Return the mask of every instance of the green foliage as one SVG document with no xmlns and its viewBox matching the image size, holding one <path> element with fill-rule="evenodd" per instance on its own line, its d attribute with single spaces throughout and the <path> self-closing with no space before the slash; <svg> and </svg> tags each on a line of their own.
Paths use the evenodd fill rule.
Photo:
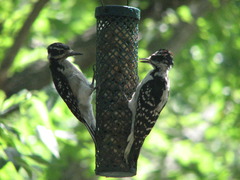
<svg viewBox="0 0 240 180">
<path fill-rule="evenodd" d="M 238 55 L 240 50 L 240 15 L 239 11 L 240 3 L 236 1 L 231 1 L 222 6 L 218 0 L 210 0 L 215 9 L 204 16 L 194 18 L 190 6 L 182 5 L 175 10 L 169 7 L 161 21 L 149 17 L 142 20 L 140 25 L 141 38 L 139 45 L 139 57 L 147 57 L 151 52 L 149 46 L 159 50 L 159 44 L 169 42 L 177 43 L 174 39 L 175 26 L 182 22 L 195 26 L 196 31 L 189 41 L 181 42 L 181 48 L 175 54 L 175 65 L 170 72 L 171 86 L 170 98 L 155 127 L 144 143 L 138 163 L 138 175 L 132 179 L 140 180 L 151 179 L 155 180 L 166 179 L 183 180 L 187 179 L 196 180 L 211 180 L 240 179 L 240 163 L 239 159 L 240 127 L 239 119 L 240 115 L 240 89 L 239 84 L 240 70 L 240 63 Z M 95 162 L 94 155 L 94 147 L 90 136 L 85 129 L 73 116 L 65 104 L 56 93 L 53 87 L 49 86 L 41 90 L 31 92 L 24 90 L 6 99 L 5 93 L 0 90 L 0 179 L 8 180 L 13 179 L 77 179 L 106 179 L 94 175 Z M 94 9 L 97 5 L 97 1 L 86 2 L 82 0 L 77 1 L 55 0 L 48 3 L 34 23 L 27 40 L 17 56 L 11 69 L 12 74 L 25 68 L 28 63 L 41 59 L 46 59 L 46 46 L 54 41 L 70 42 L 95 24 Z M 6 51 L 14 42 L 14 37 L 25 20 L 35 1 L 29 0 L 16 0 L 14 1 L 1 1 L 0 12 L 0 62 L 4 56 Z M 152 67 L 139 64 L 139 76 L 141 80 Z M 154 1 L 131 2 L 143 9 L 147 9 Z M 155 42 L 160 38 L 162 42 Z"/>
<path fill-rule="evenodd" d="M 177 9 L 177 13 L 179 14 L 180 18 L 182 21 L 190 23 L 193 19 L 192 17 L 190 8 L 184 5 L 182 6 Z"/>
</svg>

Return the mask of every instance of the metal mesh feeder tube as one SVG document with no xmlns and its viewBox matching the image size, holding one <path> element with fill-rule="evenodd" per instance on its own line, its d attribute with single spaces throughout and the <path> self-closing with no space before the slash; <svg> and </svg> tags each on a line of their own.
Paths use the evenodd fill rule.
<svg viewBox="0 0 240 180">
<path fill-rule="evenodd" d="M 96 148 L 96 174 L 98 175 L 110 177 L 121 177 L 134 176 L 136 173 L 136 161 L 131 164 L 127 164 L 124 159 L 124 152 L 127 145 L 127 139 L 131 129 L 131 113 L 128 107 L 126 96 L 130 99 L 131 96 L 135 90 L 138 82 L 137 68 L 138 46 L 138 23 L 140 19 L 140 10 L 136 8 L 127 6 L 102 6 L 96 8 L 95 13 L 97 21 L 97 43 L 96 51 L 97 55 L 96 60 L 96 83 L 97 87 L 96 98 L 96 117 L 97 121 L 96 136 L 97 145 Z"/>
</svg>

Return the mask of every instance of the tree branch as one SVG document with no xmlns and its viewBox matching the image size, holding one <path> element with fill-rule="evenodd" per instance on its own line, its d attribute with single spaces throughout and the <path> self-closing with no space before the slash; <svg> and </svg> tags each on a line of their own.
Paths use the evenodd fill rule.
<svg viewBox="0 0 240 180">
<path fill-rule="evenodd" d="M 34 62 L 28 66 L 21 72 L 15 73 L 12 77 L 8 78 L 3 87 L 2 86 L 2 90 L 6 93 L 7 98 L 14 94 L 24 89 L 31 90 L 38 90 L 48 85 L 51 81 L 50 72 L 48 67 L 48 63 L 47 61 L 39 60 Z"/>
<path fill-rule="evenodd" d="M 51 81 L 50 74 L 48 68 L 48 62 L 39 60 L 28 66 L 26 69 L 19 73 L 15 73 L 12 77 L 7 79 L 4 84 L 4 86 L 0 87 L 6 93 L 8 97 L 17 92 L 23 89 L 33 90 L 37 90 L 42 88 L 48 85 Z M 88 30 L 82 35 L 75 38 L 75 40 L 69 43 L 71 47 L 75 50 L 79 50 L 85 54 L 80 59 L 75 62 L 80 66 L 82 70 L 86 69 L 95 62 L 96 52 L 95 53 L 96 45 L 95 46 L 96 38 L 96 27 L 94 26 Z M 182 44 L 187 41 L 191 38 L 193 34 L 197 32 L 197 27 L 193 24 L 181 22 L 175 29 L 171 41 L 163 42 L 160 36 L 155 37 L 148 46 L 148 50 L 152 52 L 156 50 L 156 44 L 159 44 L 159 46 L 164 47 L 171 49 L 175 53 L 179 51 L 183 48 Z M 194 1 L 193 4 L 187 4 L 192 7 L 195 3 L 195 10 L 193 13 L 193 17 L 196 19 L 201 16 L 213 10 L 213 8 L 207 0 L 202 1 Z M 147 16 L 147 13 L 143 12 L 144 18 L 148 18 L 154 16 L 152 11 L 151 14 Z M 222 0 L 221 3 L 224 4 L 230 0 Z M 178 4 L 179 6 L 184 4 Z M 178 6 L 173 6 L 176 8 Z M 158 43 L 161 42 L 161 44 Z"/>
<path fill-rule="evenodd" d="M 9 69 L 13 63 L 16 56 L 21 47 L 29 33 L 31 27 L 33 23 L 37 17 L 44 6 L 49 0 L 39 0 L 34 6 L 31 13 L 30 13 L 22 27 L 19 31 L 15 38 L 14 43 L 8 50 L 3 59 L 0 69 L 0 88 L 4 83 L 7 77 L 7 74 Z"/>
<path fill-rule="evenodd" d="M 169 49 L 174 52 L 174 54 L 178 53 L 184 46 L 183 45 L 190 40 L 191 40 L 192 36 L 197 33 L 198 29 L 194 21 L 198 18 L 203 16 L 210 12 L 214 11 L 215 9 L 211 3 L 210 1 L 206 0 L 199 1 L 195 1 L 183 0 L 189 4 L 179 4 L 180 1 L 177 2 L 173 1 L 167 1 L 167 4 L 171 3 L 169 4 L 173 5 L 168 7 L 174 7 L 176 10 L 179 6 L 183 5 L 187 5 L 191 10 L 191 11 L 193 18 L 194 23 L 189 23 L 181 22 L 177 24 L 174 28 L 174 33 L 171 38 L 172 39 L 165 42 L 164 42 L 160 34 L 155 36 L 148 46 L 148 51 L 152 52 L 156 51 L 156 44 L 160 44 L 158 48 L 161 47 Z M 231 0 L 220 0 L 221 7 L 222 6 Z M 157 17 L 157 16 L 153 10 L 152 15 L 152 16 Z M 158 17 L 158 19 L 153 20 L 157 21 L 163 17 Z M 164 7 L 163 9 L 167 10 L 165 6 Z"/>
</svg>

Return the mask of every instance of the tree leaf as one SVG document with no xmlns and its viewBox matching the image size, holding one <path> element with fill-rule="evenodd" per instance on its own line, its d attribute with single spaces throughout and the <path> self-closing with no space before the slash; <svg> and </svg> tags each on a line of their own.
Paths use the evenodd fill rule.
<svg viewBox="0 0 240 180">
<path fill-rule="evenodd" d="M 24 168 L 30 178 L 32 178 L 32 172 L 31 167 L 27 164 L 25 160 L 22 159 L 21 154 L 16 150 L 18 149 L 11 147 L 9 147 L 4 150 L 4 151 L 8 157 L 9 159 L 14 165 L 17 171 L 19 171 L 20 167 Z"/>
<path fill-rule="evenodd" d="M 56 139 L 55 136 L 52 131 L 43 126 L 39 126 L 41 125 L 37 126 L 37 132 L 40 139 L 46 146 L 56 158 L 59 158 L 59 153 L 58 144 Z"/>
<path fill-rule="evenodd" d="M 19 170 L 20 166 L 18 163 L 18 159 L 22 158 L 21 157 L 21 155 L 15 148 L 11 147 L 7 147 L 9 148 L 4 149 L 4 151 L 8 157 L 9 159 L 14 165 L 17 171 Z"/>
<path fill-rule="evenodd" d="M 49 165 L 49 162 L 41 157 L 41 156 L 34 154 L 32 155 L 27 155 L 27 157 L 28 157 L 39 163 L 46 165 Z"/>
<path fill-rule="evenodd" d="M 3 158 L 0 157 L 0 169 L 4 167 L 8 161 Z"/>
</svg>

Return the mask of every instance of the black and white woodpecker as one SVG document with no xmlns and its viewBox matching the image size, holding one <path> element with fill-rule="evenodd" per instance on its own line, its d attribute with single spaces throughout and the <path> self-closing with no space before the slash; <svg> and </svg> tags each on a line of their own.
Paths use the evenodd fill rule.
<svg viewBox="0 0 240 180">
<path fill-rule="evenodd" d="M 69 56 L 82 55 L 82 53 L 76 52 L 70 49 L 67 45 L 60 43 L 53 43 L 47 47 L 48 53 L 48 58 L 50 65 L 50 69 L 52 76 L 53 81 L 57 91 L 69 108 L 76 118 L 80 121 L 86 126 L 92 137 L 95 143 L 95 136 L 96 122 L 93 111 L 91 102 L 92 98 L 92 94 L 94 90 L 93 83 L 91 85 L 81 71 L 70 62 L 66 60 Z"/>
<path fill-rule="evenodd" d="M 137 160 L 141 147 L 147 135 L 148 135 L 155 124 L 161 112 L 168 100 L 170 84 L 168 76 L 169 69 L 173 66 L 173 56 L 171 52 L 165 49 L 160 49 L 147 58 L 140 59 L 142 63 L 148 63 L 152 65 L 153 69 L 147 75 L 139 84 L 136 89 L 131 99 L 128 104 L 129 108 L 132 113 L 132 123 L 131 130 L 130 134 L 127 139 L 128 143 L 124 153 L 124 158 L 128 164 L 129 161 L 129 153 L 135 154 L 131 157 Z"/>
</svg>

